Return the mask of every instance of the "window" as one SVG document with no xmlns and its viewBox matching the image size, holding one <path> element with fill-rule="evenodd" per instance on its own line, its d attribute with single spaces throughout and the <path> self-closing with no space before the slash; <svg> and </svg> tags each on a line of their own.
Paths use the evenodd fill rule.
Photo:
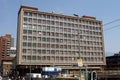
<svg viewBox="0 0 120 80">
<path fill-rule="evenodd" d="M 27 43 L 23 42 L 23 46 L 27 46 Z"/>
<path fill-rule="evenodd" d="M 42 28 L 42 26 L 40 25 L 38 25 L 38 29 L 41 30 Z"/>
<path fill-rule="evenodd" d="M 60 32 L 63 32 L 63 28 L 60 28 Z"/>
<path fill-rule="evenodd" d="M 51 19 L 54 19 L 54 16 L 51 16 Z"/>
<path fill-rule="evenodd" d="M 26 56 L 22 56 L 22 59 L 25 60 L 26 60 Z"/>
<path fill-rule="evenodd" d="M 28 34 L 32 34 L 32 31 L 30 30 L 29 29 Z"/>
<path fill-rule="evenodd" d="M 46 37 L 45 39 L 43 36 L 42 41 L 46 41 Z"/>
<path fill-rule="evenodd" d="M 67 47 L 68 46 L 64 45 L 64 49 L 67 49 Z"/>
<path fill-rule="evenodd" d="M 25 36 L 23 36 L 23 40 L 27 40 L 27 37 Z"/>
<path fill-rule="evenodd" d="M 32 60 L 36 60 L 36 56 L 32 56 Z"/>
<path fill-rule="evenodd" d="M 41 37 L 38 37 L 38 41 L 41 41 Z"/>
<path fill-rule="evenodd" d="M 27 34 L 27 30 L 23 30 L 23 34 Z"/>
<path fill-rule="evenodd" d="M 47 44 L 47 48 L 50 48 L 50 44 Z M 49 51 L 49 53 L 50 53 L 50 52 Z"/>
<path fill-rule="evenodd" d="M 33 25 L 32 27 L 33 29 L 37 29 L 37 25 Z"/>
<path fill-rule="evenodd" d="M 44 20 L 41 21 L 43 22 L 41 23 L 46 24 L 46 21 Z"/>
<path fill-rule="evenodd" d="M 47 30 L 50 30 L 50 26 L 47 26 Z"/>
<path fill-rule="evenodd" d="M 42 44 L 38 43 L 38 47 L 41 47 L 41 45 Z"/>
<path fill-rule="evenodd" d="M 32 40 L 32 36 L 31 38 L 29 35 L 28 40 Z"/>
<path fill-rule="evenodd" d="M 43 33 L 40 31 L 38 31 L 38 34 L 41 35 Z"/>
<path fill-rule="evenodd" d="M 60 37 L 63 37 L 63 34 L 61 32 Z"/>
<path fill-rule="evenodd" d="M 47 38 L 47 42 L 50 42 L 50 38 Z"/>
<path fill-rule="evenodd" d="M 59 22 L 56 22 L 56 25 L 59 25 Z"/>
<path fill-rule="evenodd" d="M 44 37 L 46 34 L 46 32 L 43 32 Z"/>
<path fill-rule="evenodd" d="M 46 18 L 46 15 L 45 14 L 41 15 L 44 17 L 42 18 Z"/>
<path fill-rule="evenodd" d="M 51 42 L 55 42 L 55 41 L 54 37 L 52 40 L 51 38 Z"/>
<path fill-rule="evenodd" d="M 27 22 L 27 18 L 25 16 L 24 21 L 25 22 Z"/>
<path fill-rule="evenodd" d="M 55 47 L 54 43 L 52 46 L 51 44 L 51 48 L 55 48 Z"/>
<path fill-rule="evenodd" d="M 28 28 L 32 29 L 32 25 L 30 24 L 29 23 Z"/>
<path fill-rule="evenodd" d="M 28 18 L 28 22 L 32 23 L 30 22 L 32 22 L 32 18 Z"/>
<path fill-rule="evenodd" d="M 68 32 L 71 32 L 71 29 L 68 29 Z"/>
<path fill-rule="evenodd" d="M 32 51 L 33 50 L 29 49 L 28 48 L 27 53 L 32 53 Z"/>
<path fill-rule="evenodd" d="M 55 31 L 55 28 L 53 27 L 50 28 L 52 29 L 50 30 Z"/>
<path fill-rule="evenodd" d="M 55 24 L 54 21 L 51 21 L 51 24 L 54 25 Z"/>
<path fill-rule="evenodd" d="M 28 12 L 24 12 L 24 16 L 28 16 Z"/>
<path fill-rule="evenodd" d="M 54 36 L 54 33 L 52 31 L 51 36 Z"/>
<path fill-rule="evenodd" d="M 24 23 L 23 28 L 27 28 L 27 24 L 25 24 Z"/>
<path fill-rule="evenodd" d="M 31 47 L 33 45 L 30 43 L 28 43 L 28 47 Z"/>
<path fill-rule="evenodd" d="M 29 12 L 28 15 L 31 16 L 32 16 L 32 12 Z"/>
<path fill-rule="evenodd" d="M 37 23 L 37 19 L 33 19 L 33 22 L 36 23 Z"/>
<path fill-rule="evenodd" d="M 47 15 L 47 18 L 50 19 L 50 15 Z"/>
<path fill-rule="evenodd" d="M 35 13 L 32 15 L 36 18 L 37 17 L 37 13 Z"/>
<path fill-rule="evenodd" d="M 60 22 L 60 26 L 63 26 L 63 24 L 64 23 Z"/>
<path fill-rule="evenodd" d="M 43 46 L 45 49 L 46 45 L 47 44 L 42 44 L 42 48 Z"/>
<path fill-rule="evenodd" d="M 56 48 L 59 48 L 59 45 L 56 45 Z"/>
<path fill-rule="evenodd" d="M 63 48 L 63 45 L 60 45 L 60 48 Z"/>
<path fill-rule="evenodd" d="M 43 26 L 42 29 L 45 30 L 46 30 L 46 26 Z"/>
<path fill-rule="evenodd" d="M 38 23 L 41 23 L 41 19 L 38 19 Z"/>
<path fill-rule="evenodd" d="M 33 43 L 33 47 L 36 47 L 36 43 Z"/>
<path fill-rule="evenodd" d="M 63 43 L 63 39 L 60 39 L 60 42 Z"/>
<path fill-rule="evenodd" d="M 26 49 L 23 49 L 23 53 L 26 53 Z"/>
<path fill-rule="evenodd" d="M 64 28 L 64 32 L 67 32 L 67 28 Z"/>
<path fill-rule="evenodd" d="M 37 35 L 36 31 L 33 31 L 33 35 Z"/>
<path fill-rule="evenodd" d="M 41 14 L 38 14 L 39 19 L 41 16 L 42 18 Z"/>
</svg>

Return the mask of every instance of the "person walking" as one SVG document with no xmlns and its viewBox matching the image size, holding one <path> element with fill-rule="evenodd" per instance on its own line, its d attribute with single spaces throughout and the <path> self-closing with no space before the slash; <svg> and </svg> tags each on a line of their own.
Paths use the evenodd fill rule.
<svg viewBox="0 0 120 80">
<path fill-rule="evenodd" d="M 9 78 L 8 76 L 8 80 L 11 80 L 10 76 Z"/>
<path fill-rule="evenodd" d="M 2 80 L 2 77 L 0 75 L 0 80 Z"/>
</svg>

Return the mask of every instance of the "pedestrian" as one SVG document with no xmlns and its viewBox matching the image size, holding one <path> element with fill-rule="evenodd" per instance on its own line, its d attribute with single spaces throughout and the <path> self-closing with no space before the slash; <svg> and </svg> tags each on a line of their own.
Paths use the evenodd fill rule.
<svg viewBox="0 0 120 80">
<path fill-rule="evenodd" d="M 22 80 L 25 80 L 25 78 L 26 77 L 22 76 Z"/>
<path fill-rule="evenodd" d="M 0 80 L 2 80 L 2 77 L 0 75 Z"/>
<path fill-rule="evenodd" d="M 8 80 L 11 80 L 10 76 L 9 78 L 8 76 Z"/>
<path fill-rule="evenodd" d="M 25 80 L 24 76 L 22 79 L 23 80 Z"/>
</svg>

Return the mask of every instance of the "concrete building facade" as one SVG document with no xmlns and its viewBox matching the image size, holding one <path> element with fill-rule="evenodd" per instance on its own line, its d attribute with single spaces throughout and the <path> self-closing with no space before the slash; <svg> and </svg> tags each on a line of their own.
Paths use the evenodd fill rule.
<svg viewBox="0 0 120 80">
<path fill-rule="evenodd" d="M 72 16 L 61 14 L 57 14 L 53 12 L 43 12 L 38 10 L 38 8 L 34 7 L 25 6 L 21 6 L 21 7 L 18 13 L 18 18 L 17 37 L 17 65 L 22 66 L 36 65 L 37 66 L 49 66 L 53 65 L 60 66 L 70 66 L 76 64 L 77 64 L 77 59 L 80 58 L 83 60 L 83 64 L 85 65 L 92 66 L 101 66 L 106 64 L 104 48 L 104 43 L 103 28 L 102 21 L 97 20 L 95 17 L 88 16 L 84 16 L 80 17 L 76 15 Z"/>
</svg>

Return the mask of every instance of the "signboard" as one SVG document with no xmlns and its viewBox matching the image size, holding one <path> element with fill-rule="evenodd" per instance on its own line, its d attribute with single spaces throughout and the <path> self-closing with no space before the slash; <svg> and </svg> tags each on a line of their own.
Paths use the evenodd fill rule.
<svg viewBox="0 0 120 80">
<path fill-rule="evenodd" d="M 83 65 L 82 59 L 81 58 L 77 60 L 78 64 L 78 66 L 82 67 Z"/>
<path fill-rule="evenodd" d="M 42 74 L 45 75 L 51 75 L 49 74 L 53 75 L 57 75 L 58 74 L 63 70 L 59 67 L 43 67 L 42 70 Z"/>
</svg>

